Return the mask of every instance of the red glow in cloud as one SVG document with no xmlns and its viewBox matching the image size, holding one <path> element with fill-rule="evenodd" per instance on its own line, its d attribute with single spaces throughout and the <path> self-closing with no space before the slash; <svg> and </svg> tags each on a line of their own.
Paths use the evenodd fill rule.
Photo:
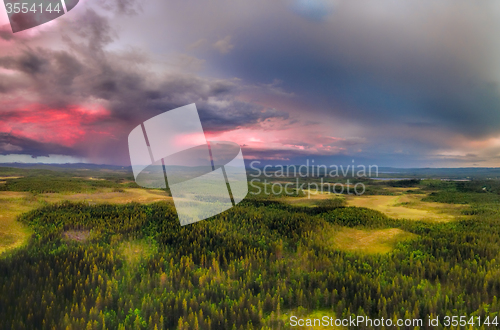
<svg viewBox="0 0 500 330">
<path fill-rule="evenodd" d="M 109 117 L 109 111 L 102 107 L 87 108 L 80 106 L 73 106 L 63 109 L 51 109 L 37 104 L 12 112 L 0 114 L 3 118 L 0 122 L 0 132 L 19 136 L 46 143 L 54 143 L 66 146 L 72 146 L 76 143 L 82 141 L 89 133 L 93 134 L 108 135 L 110 133 L 95 131 L 89 125 L 103 119 Z"/>
<path fill-rule="evenodd" d="M 284 130 L 266 130 L 246 128 L 231 131 L 221 132 L 206 132 L 207 140 L 215 140 L 232 141 L 237 143 L 244 148 L 245 159 L 252 160 L 258 159 L 275 160 L 289 160 L 299 155 L 335 155 L 347 152 L 350 145 L 354 146 L 364 141 L 353 138 L 348 139 L 344 138 L 318 134 L 314 134 L 306 130 L 299 132 L 290 129 Z"/>
<path fill-rule="evenodd" d="M 204 134 L 200 133 L 193 133 L 189 134 L 184 134 L 176 136 L 173 143 L 176 148 L 176 149 L 181 150 L 195 146 L 197 146 L 202 145 L 207 143 L 207 141 Z"/>
</svg>

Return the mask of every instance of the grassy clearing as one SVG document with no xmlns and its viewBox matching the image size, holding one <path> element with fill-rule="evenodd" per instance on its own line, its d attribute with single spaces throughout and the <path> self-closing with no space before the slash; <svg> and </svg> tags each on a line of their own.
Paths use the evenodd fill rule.
<svg viewBox="0 0 500 330">
<path fill-rule="evenodd" d="M 21 176 L 0 176 L 0 180 L 16 179 L 21 178 Z"/>
<path fill-rule="evenodd" d="M 426 202 L 422 201 L 423 195 L 417 194 L 402 194 L 394 196 L 378 195 L 364 196 L 349 196 L 346 203 L 351 206 L 370 208 L 381 212 L 393 218 L 402 219 L 425 220 L 440 221 L 442 222 L 454 220 L 456 216 L 460 215 L 461 206 L 434 202 Z"/>
<path fill-rule="evenodd" d="M 62 236 L 66 239 L 72 241 L 82 242 L 86 241 L 89 237 L 90 235 L 90 231 L 86 230 L 69 230 L 65 232 L 64 232 Z"/>
<path fill-rule="evenodd" d="M 376 196 L 383 197 L 387 198 L 400 196 L 408 191 L 418 191 L 420 188 L 404 187 L 387 187 L 380 190 L 384 194 L 378 195 L 365 195 L 359 196 L 353 195 L 337 194 L 327 190 L 326 187 L 323 191 L 314 189 L 304 189 L 304 197 L 287 197 L 283 200 L 288 203 L 297 206 L 308 206 L 313 207 L 321 205 L 322 201 L 329 199 L 336 198 L 340 198 L 345 199 L 346 195 L 353 198 L 364 197 L 370 197 L 372 198 Z M 349 185 L 352 193 L 354 185 Z M 348 187 L 345 184 L 344 187 Z M 351 206 L 357 206 L 356 204 Z"/>
<path fill-rule="evenodd" d="M 329 240 L 333 247 L 340 250 L 348 252 L 353 252 L 365 254 L 382 254 L 391 252 L 395 247 L 397 243 L 407 240 L 416 238 L 417 235 L 395 228 L 376 230 L 361 230 L 344 227 L 339 230 L 335 231 L 333 235 Z"/>
<path fill-rule="evenodd" d="M 103 188 L 93 193 L 50 193 L 35 195 L 28 192 L 22 192 L 0 191 L 0 255 L 4 252 L 24 245 L 31 233 L 29 228 L 16 220 L 17 216 L 49 203 L 51 204 L 67 200 L 75 202 L 83 201 L 91 203 L 97 203 L 124 204 L 132 202 L 137 202 L 143 204 L 148 204 L 160 201 L 172 201 L 165 191 L 140 189 L 131 189 L 124 188 L 121 192 L 117 192 L 110 188 Z M 82 236 L 77 233 L 71 233 L 65 238 L 79 241 L 84 240 Z"/>
<path fill-rule="evenodd" d="M 149 240 L 127 240 L 127 241 L 120 243 L 118 249 L 123 256 L 126 261 L 128 266 L 132 267 L 138 264 L 139 262 L 148 258 L 157 252 L 158 252 L 158 248 L 157 244 L 153 241 Z"/>
<path fill-rule="evenodd" d="M 307 191 L 309 190 L 304 190 L 305 197 L 286 197 L 281 200 L 295 206 L 305 206 L 314 207 L 320 205 L 323 201 L 334 198 L 338 197 L 339 198 L 343 198 L 343 195 L 326 192 L 321 193 L 315 190 Z"/>
<path fill-rule="evenodd" d="M 367 255 L 380 254 L 390 253 L 396 246 L 400 242 L 417 238 L 418 235 L 396 228 L 374 229 L 359 229 L 336 225 L 334 224 L 326 223 L 314 233 L 310 235 L 321 245 L 325 247 L 343 251 L 363 254 Z M 300 258 L 299 250 L 296 258 L 300 263 L 305 264 L 306 260 Z M 293 267 L 301 267 L 298 264 Z"/>
<path fill-rule="evenodd" d="M 33 199 L 30 193 L 14 192 L 0 192 L 0 254 L 8 250 L 19 247 L 25 244 L 31 232 L 29 228 L 15 220 L 17 216 L 23 213 L 31 210 L 42 205 L 41 203 Z"/>
<path fill-rule="evenodd" d="M 126 188 L 116 191 L 111 188 L 104 188 L 97 191 L 98 192 L 88 193 L 47 193 L 38 195 L 40 198 L 49 203 L 54 203 L 66 200 L 74 202 L 83 201 L 91 203 L 101 203 L 120 204 L 124 204 L 132 202 L 136 202 L 144 204 L 148 204 L 160 201 L 172 201 L 172 199 L 165 191 L 157 190 L 136 189 Z"/>
</svg>

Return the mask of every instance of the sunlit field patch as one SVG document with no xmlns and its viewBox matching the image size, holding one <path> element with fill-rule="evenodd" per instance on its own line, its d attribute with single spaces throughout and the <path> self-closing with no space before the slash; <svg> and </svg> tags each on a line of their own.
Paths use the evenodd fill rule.
<svg viewBox="0 0 500 330">
<path fill-rule="evenodd" d="M 441 221 L 449 221 L 453 220 L 459 215 L 462 208 L 461 206 L 434 202 L 425 202 L 421 200 L 424 195 L 416 194 L 402 194 L 397 196 L 375 195 L 350 196 L 346 199 L 349 206 L 364 207 L 379 211 L 390 217 L 400 219 L 424 220 Z"/>
<path fill-rule="evenodd" d="M 36 201 L 30 200 L 30 193 L 14 192 L 0 192 L 0 254 L 8 250 L 22 246 L 27 240 L 31 232 L 28 227 L 25 226 L 16 220 L 16 217 L 21 214 L 29 211 L 41 205 L 41 204 Z"/>
<path fill-rule="evenodd" d="M 79 242 L 84 242 L 89 238 L 90 234 L 91 233 L 87 230 L 68 230 L 62 234 L 63 238 L 67 240 Z"/>
<path fill-rule="evenodd" d="M 337 194 L 326 192 L 320 193 L 322 192 L 310 191 L 312 192 L 305 191 L 305 197 L 287 197 L 283 200 L 288 203 L 297 206 L 315 206 L 319 205 L 322 201 L 341 196 Z"/>
<path fill-rule="evenodd" d="M 365 254 L 381 254 L 391 252 L 395 247 L 398 242 L 416 238 L 417 235 L 395 228 L 376 230 L 361 230 L 344 227 L 334 232 L 329 241 L 335 248 L 343 251 L 360 253 Z"/>
<path fill-rule="evenodd" d="M 83 201 L 93 204 L 103 203 L 118 204 L 124 204 L 132 202 L 137 202 L 143 204 L 149 204 L 161 201 L 172 202 L 172 198 L 168 196 L 166 192 L 158 190 L 136 189 L 124 188 L 119 192 L 115 191 L 111 188 L 103 188 L 91 193 L 50 193 L 34 195 L 28 192 L 22 192 L 0 191 L 0 254 L 8 250 L 22 246 L 27 240 L 31 232 L 29 228 L 16 220 L 17 216 L 49 203 L 51 204 L 61 202 L 66 200 L 74 202 L 79 202 Z M 78 241 L 78 235 L 70 235 L 69 239 L 73 238 Z"/>
<path fill-rule="evenodd" d="M 112 188 L 103 188 L 95 192 L 83 193 L 48 193 L 37 195 L 42 199 L 50 203 L 60 202 L 66 200 L 74 202 L 85 201 L 91 203 L 99 203 L 122 204 L 133 202 L 148 204 L 161 201 L 172 201 L 172 199 L 165 191 L 159 190 L 136 189 L 126 188 L 121 189 L 118 191 Z"/>
<path fill-rule="evenodd" d="M 150 240 L 128 240 L 121 243 L 118 249 L 124 257 L 127 262 L 128 267 L 136 266 L 139 262 L 148 258 L 158 251 L 156 243 Z"/>
</svg>

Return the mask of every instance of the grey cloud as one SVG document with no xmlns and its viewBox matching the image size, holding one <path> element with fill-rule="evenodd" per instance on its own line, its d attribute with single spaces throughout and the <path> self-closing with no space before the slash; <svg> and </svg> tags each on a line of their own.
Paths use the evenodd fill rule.
<svg viewBox="0 0 500 330">
<path fill-rule="evenodd" d="M 376 125 L 389 121 L 396 125 L 416 120 L 434 122 L 440 127 L 475 138 L 481 138 L 500 134 L 500 94 L 498 88 L 491 85 L 491 81 L 498 80 L 500 45 L 497 36 L 500 11 L 495 1 L 488 1 L 478 4 L 465 1 L 445 1 L 439 5 L 432 1 L 406 1 L 396 3 L 392 1 L 343 1 L 338 3 L 333 12 L 321 8 L 322 1 L 311 2 L 312 12 L 322 20 L 303 20 L 303 13 L 294 16 L 298 2 L 290 8 L 287 2 L 278 2 L 271 4 L 259 4 L 261 10 L 254 20 L 243 18 L 233 24 L 222 25 L 216 34 L 232 29 L 231 35 L 242 42 L 223 58 L 212 56 L 209 62 L 219 70 L 257 83 L 277 79 L 282 80 L 284 88 L 322 109 L 324 114 L 345 118 L 365 126 Z M 222 7 L 217 19 L 224 20 L 236 9 Z"/>
<path fill-rule="evenodd" d="M 102 60 L 103 52 L 103 48 L 118 38 L 116 31 L 111 27 L 109 19 L 95 11 L 91 9 L 87 9 L 84 13 L 79 16 L 75 21 L 67 24 L 66 26 L 71 34 L 68 33 L 63 35 L 63 38 L 75 49 L 82 53 L 87 53 L 88 59 Z M 75 36 L 80 37 L 80 40 L 75 40 Z M 77 42 L 81 40 L 81 44 Z"/>
<path fill-rule="evenodd" d="M 139 14 L 142 10 L 142 2 L 134 0 L 101 0 L 99 4 L 101 7 L 109 11 L 111 11 L 121 15 L 135 15 Z"/>
<path fill-rule="evenodd" d="M 226 36 L 226 37 L 217 41 L 213 44 L 213 48 L 214 48 L 220 52 L 222 54 L 226 54 L 230 52 L 234 47 L 234 46 L 231 42 L 231 36 Z"/>
<path fill-rule="evenodd" d="M 216 131 L 232 130 L 243 127 L 257 125 L 268 119 L 288 119 L 290 115 L 286 112 L 271 108 L 265 108 L 261 106 L 235 101 L 228 107 L 218 108 L 209 104 L 205 105 L 202 103 L 199 109 L 200 116 L 205 130 Z"/>
<path fill-rule="evenodd" d="M 40 73 L 43 69 L 43 67 L 47 65 L 49 61 L 47 60 L 45 56 L 37 54 L 34 52 L 29 50 L 23 52 L 20 56 L 16 57 L 11 56 L 0 58 L 0 66 L 9 69 L 20 71 L 26 74 L 31 76 L 35 76 Z"/>
<path fill-rule="evenodd" d="M 301 104 L 307 122 L 324 122 L 319 118 L 339 118 L 341 123 L 354 123 L 358 131 L 351 135 L 363 137 L 331 143 L 335 146 L 369 145 L 374 158 L 377 153 L 392 161 L 400 157 L 417 160 L 442 147 L 453 146 L 453 139 L 460 135 L 472 139 L 484 139 L 500 135 L 500 93 L 495 82 L 500 80 L 500 39 L 496 38 L 500 26 L 498 1 L 473 2 L 460 0 L 444 0 L 438 4 L 431 0 L 399 1 L 380 0 L 338 1 L 244 1 L 232 2 L 213 0 L 195 3 L 174 1 L 142 3 L 143 9 L 136 2 L 110 1 L 94 6 L 114 12 L 120 17 L 109 18 L 97 11 L 81 11 L 78 20 L 64 23 L 64 50 L 19 47 L 18 55 L 0 56 L 0 67 L 15 69 L 23 75 L 14 79 L 0 74 L 0 92 L 36 94 L 45 104 L 68 105 L 93 100 L 103 101 L 111 112 L 111 119 L 99 125 L 111 125 L 117 122 L 128 126 L 175 107 L 197 102 L 205 129 L 216 131 L 258 125 L 270 118 L 289 120 L 291 109 L 263 105 L 266 100 L 242 101 L 237 96 L 245 91 L 243 85 L 264 88 L 277 99 L 281 97 Z M 186 51 L 185 58 L 203 64 L 204 71 L 197 75 L 179 69 L 160 74 L 156 69 L 163 65 L 153 55 L 169 56 L 173 52 Z M 154 54 L 129 51 L 120 42 L 121 37 L 136 38 L 141 35 L 140 45 Z M 17 41 L 0 32 L 1 41 L 11 44 Z M 271 158 L 274 151 L 259 150 L 253 153 Z M 293 151 L 275 151 L 278 156 L 293 157 Z M 406 154 L 399 156 L 393 150 L 405 150 Z M 221 41 L 219 52 L 212 47 Z"/>
<path fill-rule="evenodd" d="M 10 153 L 16 151 L 22 151 L 23 149 L 22 147 L 8 143 L 3 142 L 1 143 L 0 144 L 0 150 L 2 150 L 4 152 L 8 152 Z"/>
<path fill-rule="evenodd" d="M 0 26 L 0 38 L 6 41 L 9 41 L 13 39 L 14 37 L 12 30 L 9 24 L 5 24 L 5 25 Z"/>
<path fill-rule="evenodd" d="M 70 155 L 74 155 L 78 152 L 74 150 L 74 149 L 51 143 L 41 143 L 41 142 L 26 138 L 10 135 L 12 134 L 0 133 L 0 155 L 17 154 L 27 154 L 33 157 L 45 156 L 49 156 L 51 154 Z"/>
<path fill-rule="evenodd" d="M 81 123 L 86 130 L 113 131 L 114 137 L 108 141 L 80 141 L 72 148 L 63 147 L 56 144 L 44 144 L 20 137 L 4 136 L 3 152 L 16 152 L 34 155 L 61 154 L 80 156 L 88 156 L 91 148 L 93 154 L 97 149 L 126 163 L 126 136 L 131 128 L 147 119 L 170 109 L 194 102 L 198 104 L 204 126 L 209 130 L 217 131 L 255 125 L 269 118 L 287 118 L 287 113 L 236 100 L 241 88 L 240 83 L 233 79 L 214 79 L 177 71 L 162 73 L 152 71 L 150 67 L 158 67 L 159 63 L 152 60 L 143 52 L 131 50 L 111 51 L 106 48 L 117 38 L 108 18 L 88 8 L 72 23 L 64 24 L 64 33 L 60 50 L 54 50 L 48 47 L 29 47 L 19 46 L 11 51 L 14 55 L 0 56 L 0 67 L 16 72 L 15 76 L 0 74 L 0 93 L 8 90 L 10 95 L 15 96 L 30 95 L 30 99 L 41 105 L 40 111 L 46 108 L 59 109 L 94 103 L 101 104 L 110 111 L 109 117 L 100 118 L 98 122 Z M 8 106 L 4 104 L 0 117 L 6 120 L 22 119 L 23 113 L 16 113 L 16 104 Z M 120 150 L 122 157 L 116 154 L 115 150 Z"/>
</svg>

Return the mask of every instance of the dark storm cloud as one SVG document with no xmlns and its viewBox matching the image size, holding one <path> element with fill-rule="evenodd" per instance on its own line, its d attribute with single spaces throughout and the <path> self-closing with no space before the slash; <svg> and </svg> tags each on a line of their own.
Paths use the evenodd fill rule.
<svg viewBox="0 0 500 330">
<path fill-rule="evenodd" d="M 214 55 L 210 60 L 218 69 L 255 82 L 282 80 L 284 87 L 321 108 L 324 115 L 342 117 L 369 127 L 390 121 L 395 125 L 416 121 L 436 122 L 440 128 L 475 138 L 483 138 L 500 133 L 500 92 L 495 82 L 499 80 L 498 59 L 500 46 L 497 38 L 499 9 L 495 2 L 487 1 L 480 4 L 463 1 L 443 1 L 438 4 L 434 1 L 339 1 L 335 4 L 330 1 L 298 1 L 290 7 L 284 1 L 277 5 L 262 5 L 259 18 L 238 21 L 239 26 L 227 26 L 221 34 L 233 28 L 231 35 L 235 48 L 223 57 Z M 320 7 L 328 4 L 333 6 L 331 12 Z M 231 15 L 222 9 L 218 18 Z M 304 11 L 297 13 L 297 6 L 302 6 Z M 310 19 L 310 15 L 321 19 Z"/>
<path fill-rule="evenodd" d="M 4 122 L 23 121 L 23 117 L 30 112 L 16 112 L 20 107 L 35 103 L 37 109 L 61 109 L 61 114 L 67 109 L 98 103 L 109 111 L 109 116 L 101 116 L 97 122 L 88 121 L 80 124 L 88 131 L 96 130 L 102 132 L 113 131 L 114 139 L 103 141 L 88 140 L 76 142 L 71 151 L 54 143 L 44 144 L 18 137 L 8 136 L 10 142 L 2 142 L 4 153 L 25 153 L 37 156 L 62 153 L 66 155 L 88 156 L 89 148 L 112 155 L 118 149 L 122 154 L 121 158 L 110 162 L 126 161 L 126 137 L 132 128 L 155 115 L 186 104 L 194 103 L 198 105 L 205 129 L 213 131 L 229 130 L 254 125 L 271 118 L 287 118 L 287 113 L 235 100 L 240 88 L 237 81 L 229 79 L 213 79 L 200 77 L 180 70 L 162 73 L 152 70 L 162 65 L 154 61 L 144 52 L 134 49 L 111 51 L 106 48 L 119 38 L 108 18 L 90 9 L 86 9 L 76 20 L 65 25 L 62 37 L 64 46 L 56 50 L 46 47 L 27 47 L 20 43 L 7 55 L 0 56 L 0 69 L 8 69 L 16 75 L 0 73 L 0 94 L 8 91 L 11 96 L 19 96 L 23 103 L 3 101 L 0 117 Z M 112 7 L 119 11 L 127 11 L 127 8 Z"/>
<path fill-rule="evenodd" d="M 117 38 L 117 33 L 111 26 L 108 18 L 91 9 L 87 9 L 83 14 L 78 17 L 75 21 L 68 24 L 67 27 L 70 33 L 63 34 L 63 37 L 67 43 L 80 53 L 84 54 L 89 57 L 88 60 L 94 59 L 94 61 L 102 61 L 104 56 L 104 47 L 113 41 Z M 80 37 L 79 41 L 71 37 L 76 36 Z"/>
<path fill-rule="evenodd" d="M 56 104 L 60 107 L 78 104 L 90 98 L 100 99 L 108 102 L 113 118 L 127 120 L 135 117 L 143 119 L 174 107 L 194 102 L 201 105 L 212 129 L 217 130 L 220 123 L 225 129 L 241 126 L 251 125 L 274 116 L 282 118 L 287 117 L 284 113 L 233 100 L 238 91 L 238 84 L 230 80 L 202 78 L 188 73 L 176 72 L 164 74 L 160 77 L 150 78 L 156 75 L 148 66 L 156 64 L 140 51 L 134 50 L 119 52 L 106 51 L 105 47 L 114 40 L 113 32 L 107 19 L 88 9 L 70 28 L 78 37 L 63 36 L 70 50 L 55 51 L 41 47 L 25 49 L 15 56 L 0 57 L 0 68 L 22 72 L 26 86 L 21 87 L 37 94 L 42 100 L 42 104 Z M 211 104 L 209 99 L 222 101 L 223 105 Z"/>
<path fill-rule="evenodd" d="M 251 104 L 240 102 L 233 102 L 231 107 L 221 109 L 209 105 L 199 108 L 200 119 L 201 119 L 205 130 L 212 131 L 220 131 L 231 130 L 238 128 L 260 123 L 268 119 L 274 119 L 278 118 L 287 120 L 290 115 L 286 112 Z"/>
<path fill-rule="evenodd" d="M 48 64 L 49 61 L 43 56 L 41 56 L 30 51 L 24 51 L 21 55 L 17 57 L 11 56 L 0 58 L 0 66 L 4 68 L 19 71 L 24 73 L 30 76 L 35 76 L 41 72 L 44 66 Z"/>
<path fill-rule="evenodd" d="M 49 156 L 51 154 L 67 155 L 71 156 L 77 154 L 77 151 L 72 148 L 65 147 L 54 143 L 44 143 L 34 140 L 5 133 L 0 133 L 0 155 L 19 154 L 25 154 L 30 155 L 33 157 Z"/>
<path fill-rule="evenodd" d="M 25 103 L 34 99 L 46 106 L 61 109 L 81 104 L 100 104 L 110 111 L 109 116 L 94 123 L 85 123 L 86 127 L 106 132 L 110 126 L 117 126 L 113 138 L 93 146 L 78 145 L 78 154 L 83 156 L 98 149 L 103 154 L 127 154 L 125 140 L 129 129 L 148 118 L 173 108 L 195 102 L 206 130 L 215 132 L 262 125 L 271 119 L 294 121 L 297 129 L 306 128 L 306 120 L 332 136 L 346 138 L 330 143 L 320 134 L 309 137 L 299 134 L 291 145 L 312 148 L 317 145 L 344 148 L 346 153 L 361 149 L 371 157 L 383 157 L 387 160 L 433 158 L 443 148 L 451 148 L 467 140 L 483 140 L 500 135 L 500 95 L 497 83 L 500 79 L 500 39 L 496 38 L 500 27 L 500 8 L 497 1 L 474 2 L 459 0 L 418 0 L 400 1 L 380 0 L 236 1 L 214 0 L 202 2 L 161 1 L 147 2 L 109 0 L 101 3 L 89 1 L 71 18 L 58 21 L 64 43 L 53 47 L 28 42 L 25 34 L 13 37 L 0 27 L 0 42 L 13 48 L 0 51 L 0 69 L 15 71 L 18 75 L 9 75 L 0 70 L 0 93 L 4 101 L 0 112 L 15 110 L 17 104 L 13 98 L 17 95 Z M 309 152 L 286 147 L 249 151 L 253 157 L 278 158 L 302 157 Z M 167 62 L 180 54 L 202 72 Z M 275 140 L 286 144 L 287 136 L 281 138 L 278 132 Z M 259 86 L 260 92 L 250 91 L 249 86 Z M 32 37 L 36 41 L 50 37 L 46 35 Z M 13 143 L 4 148 L 17 149 Z"/>
</svg>

